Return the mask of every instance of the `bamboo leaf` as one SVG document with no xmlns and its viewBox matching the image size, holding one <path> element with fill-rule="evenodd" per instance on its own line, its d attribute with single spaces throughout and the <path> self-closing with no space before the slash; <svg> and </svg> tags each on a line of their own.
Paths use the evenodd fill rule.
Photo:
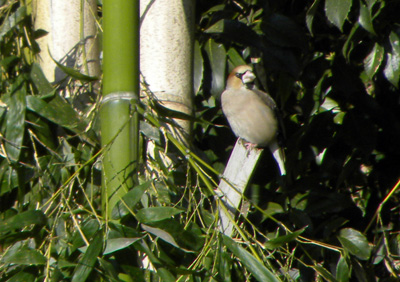
<svg viewBox="0 0 400 282">
<path fill-rule="evenodd" d="M 354 255 L 358 258 L 362 260 L 368 260 L 370 257 L 372 248 L 371 247 L 368 242 L 368 241 L 364 235 L 360 232 L 351 228 L 346 228 L 341 230 L 339 235 L 338 238 L 343 247 L 350 253 Z"/>
<path fill-rule="evenodd" d="M 36 278 L 37 277 L 33 274 L 28 272 L 22 271 L 20 271 L 15 275 L 8 279 L 7 282 L 22 282 L 20 281 L 27 282 L 34 282 Z"/>
<path fill-rule="evenodd" d="M 150 186 L 152 182 L 153 181 L 148 181 L 136 187 L 135 187 L 130 191 L 122 197 L 121 201 L 118 202 L 113 209 L 112 214 L 112 218 L 117 219 L 129 214 L 129 209 L 133 209 L 135 206 L 140 200 L 143 194 Z"/>
<path fill-rule="evenodd" d="M 240 246 L 234 241 L 230 238 L 222 234 L 224 243 L 229 249 L 246 267 L 259 282 L 263 282 L 268 281 L 270 282 L 281 281 L 280 279 L 269 270 L 258 260 L 251 254 Z"/>
<path fill-rule="evenodd" d="M 19 7 L 14 13 L 10 14 L 1 25 L 0 30 L 0 41 L 2 41 L 4 35 L 5 35 L 14 28 L 27 16 L 26 11 L 26 7 L 24 6 Z"/>
<path fill-rule="evenodd" d="M 196 40 L 194 44 L 194 57 L 193 64 L 194 62 L 193 73 L 193 82 L 194 94 L 197 94 L 200 90 L 203 81 L 204 67 L 204 62 L 203 57 L 201 52 L 201 48 L 199 42 Z"/>
<path fill-rule="evenodd" d="M 23 250 L 17 252 L 10 256 L 6 256 L 4 259 L 4 263 L 9 263 L 21 265 L 42 265 L 46 264 L 47 260 L 45 256 L 42 255 L 39 251 L 31 249 L 21 249 Z"/>
<path fill-rule="evenodd" d="M 81 73 L 77 70 L 63 65 L 54 59 L 52 55 L 50 53 L 50 55 L 52 59 L 61 70 L 68 75 L 73 78 L 84 82 L 90 82 L 98 80 L 99 78 L 86 75 Z"/>
<path fill-rule="evenodd" d="M 32 66 L 30 74 L 32 81 L 38 90 L 40 95 L 46 95 L 50 93 L 54 96 L 54 89 L 45 76 L 40 66 L 36 63 L 35 62 Z"/>
<path fill-rule="evenodd" d="M 0 221 L 0 232 L 6 232 L 14 230 L 23 228 L 29 226 L 33 224 L 38 225 L 43 225 L 45 224 L 47 219 L 43 212 L 38 210 L 27 210 L 29 211 L 22 212 L 4 221 Z"/>
<path fill-rule="evenodd" d="M 145 223 L 160 221 L 166 219 L 170 218 L 173 216 L 183 212 L 183 210 L 180 210 L 176 208 L 170 207 L 151 207 L 147 208 L 144 208 L 138 211 L 136 215 L 137 218 L 140 222 Z"/>
<path fill-rule="evenodd" d="M 296 239 L 299 235 L 303 233 L 306 228 L 307 227 L 305 227 L 301 229 L 291 233 L 287 235 L 281 236 L 278 237 L 270 240 L 265 243 L 266 248 L 271 249 L 275 249 L 279 247 Z"/>
<path fill-rule="evenodd" d="M 352 0 L 343 0 L 339 1 L 335 0 L 326 0 L 325 3 L 325 13 L 329 21 L 331 22 L 342 31 L 343 24 L 346 19 L 352 5 Z"/>
<path fill-rule="evenodd" d="M 48 102 L 40 98 L 33 96 L 27 96 L 26 99 L 28 109 L 45 118 L 49 120 L 54 123 L 69 129 L 76 133 L 81 133 L 85 131 L 86 126 L 84 122 L 80 119 L 76 111 L 72 107 L 69 103 L 62 99 L 59 95 L 55 95 L 55 97 Z"/>
<path fill-rule="evenodd" d="M 175 247 L 182 250 L 186 252 L 193 252 L 191 251 L 180 247 L 172 235 L 164 230 L 157 228 L 153 227 L 143 224 L 141 225 L 144 230 L 156 236 Z"/>
<path fill-rule="evenodd" d="M 114 252 L 128 247 L 137 241 L 141 239 L 139 238 L 115 238 L 111 239 L 107 239 L 106 243 L 106 247 L 103 253 L 103 255 L 106 255 Z"/>
<path fill-rule="evenodd" d="M 71 282 L 80 282 L 85 281 L 90 274 L 93 269 L 98 257 L 102 250 L 103 246 L 103 232 L 99 231 L 94 237 L 90 243 L 90 244 L 86 251 L 79 262 L 75 270 Z"/>
<path fill-rule="evenodd" d="M 6 132 L 5 137 L 7 141 L 5 144 L 6 153 L 11 160 L 16 161 L 18 160 L 21 152 L 24 136 L 25 128 L 26 98 L 26 91 L 25 84 L 23 83 L 14 93 L 10 95 L 6 102 L 8 105 L 8 109 L 6 117 Z"/>
</svg>

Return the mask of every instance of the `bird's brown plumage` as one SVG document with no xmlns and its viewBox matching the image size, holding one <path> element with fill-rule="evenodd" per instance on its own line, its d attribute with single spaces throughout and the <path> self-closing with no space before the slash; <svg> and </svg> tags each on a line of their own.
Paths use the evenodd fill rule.
<svg viewBox="0 0 400 282">
<path fill-rule="evenodd" d="M 228 77 L 226 89 L 221 96 L 222 109 L 235 135 L 241 138 L 246 142 L 251 143 L 251 147 L 257 146 L 262 147 L 269 147 L 278 163 L 282 174 L 286 174 L 283 162 L 283 152 L 279 147 L 277 140 L 278 126 L 278 121 L 276 115 L 276 105 L 274 100 L 266 93 L 256 88 L 254 84 L 255 76 L 251 67 L 246 65 L 242 65 L 235 68 Z"/>
</svg>

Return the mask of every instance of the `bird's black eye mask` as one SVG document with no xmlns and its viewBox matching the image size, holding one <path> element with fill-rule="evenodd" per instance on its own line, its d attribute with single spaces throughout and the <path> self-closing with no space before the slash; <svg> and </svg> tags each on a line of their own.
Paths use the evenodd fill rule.
<svg viewBox="0 0 400 282">
<path fill-rule="evenodd" d="M 242 77 L 246 72 L 242 73 L 237 73 L 234 75 L 238 78 L 242 79 Z"/>
</svg>

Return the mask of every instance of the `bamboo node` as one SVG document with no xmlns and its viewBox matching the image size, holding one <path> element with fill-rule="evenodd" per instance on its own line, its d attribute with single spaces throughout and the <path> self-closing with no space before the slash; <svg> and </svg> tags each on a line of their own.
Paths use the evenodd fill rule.
<svg viewBox="0 0 400 282">
<path fill-rule="evenodd" d="M 107 94 L 102 97 L 101 104 L 105 104 L 111 101 L 128 100 L 126 101 L 137 100 L 137 94 L 136 96 L 134 92 L 124 92 L 120 91 L 122 92 L 114 92 Z"/>
</svg>

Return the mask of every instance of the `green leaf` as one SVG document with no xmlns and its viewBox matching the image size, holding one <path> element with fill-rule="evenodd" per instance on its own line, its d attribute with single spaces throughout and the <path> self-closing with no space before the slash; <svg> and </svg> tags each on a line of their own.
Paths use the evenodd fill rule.
<svg viewBox="0 0 400 282">
<path fill-rule="evenodd" d="M 76 230 L 74 233 L 70 242 L 71 246 L 71 250 L 74 251 L 85 243 L 83 239 L 82 240 L 82 235 L 80 231 L 82 231 L 85 237 L 87 238 L 91 238 L 99 231 L 100 227 L 100 225 L 98 221 L 94 219 L 89 219 L 82 224 L 81 223 L 80 229 L 82 230 Z"/>
<path fill-rule="evenodd" d="M 352 5 L 352 0 L 339 0 L 341 1 L 333 0 L 325 0 L 325 13 L 329 21 L 333 23 L 336 26 L 342 31 L 342 29 L 344 22 L 345 21 L 350 10 Z"/>
<path fill-rule="evenodd" d="M 42 255 L 39 251 L 31 249 L 25 249 L 26 248 L 23 249 L 8 257 L 8 256 L 4 258 L 4 263 L 9 263 L 21 265 L 42 265 L 46 264 L 47 260 L 45 256 Z"/>
<path fill-rule="evenodd" d="M 269 17 L 264 17 L 264 20 L 262 22 L 261 27 L 267 40 L 271 42 L 275 45 L 281 47 L 290 47 L 297 48 L 305 50 L 307 48 L 307 44 L 306 37 L 302 29 L 290 18 L 284 15 L 276 13 L 272 13 Z"/>
<path fill-rule="evenodd" d="M 384 56 L 384 48 L 376 42 L 373 48 L 373 49 L 370 53 L 364 60 L 364 68 L 367 76 L 368 76 L 371 80 L 378 70 L 383 60 Z"/>
<path fill-rule="evenodd" d="M 28 272 L 22 271 L 20 271 L 15 275 L 8 279 L 7 282 L 22 282 L 20 281 L 27 282 L 34 282 L 36 278 L 37 277 L 33 274 Z"/>
<path fill-rule="evenodd" d="M 319 265 L 314 265 L 313 267 L 322 277 L 326 279 L 326 281 L 335 281 L 335 279 L 331 273 L 326 269 L 323 266 Z"/>
<path fill-rule="evenodd" d="M 55 60 L 52 56 L 51 53 L 50 55 L 52 59 L 61 70 L 68 75 L 73 78 L 84 82 L 90 82 L 98 80 L 99 78 L 86 75 L 81 73 L 77 70 L 63 65 Z"/>
<path fill-rule="evenodd" d="M 24 20 L 27 15 L 25 6 L 21 6 L 21 7 L 17 9 L 14 13 L 12 13 L 7 17 L 5 18 L 4 22 L 2 22 L 0 29 L 0 41 L 2 41 L 4 35 L 6 34 L 14 28 L 23 20 Z"/>
<path fill-rule="evenodd" d="M 152 227 L 144 224 L 141 225 L 143 229 L 144 230 L 160 238 L 166 242 L 177 248 L 182 250 L 186 252 L 193 252 L 191 251 L 180 247 L 172 235 L 164 230 L 163 230 L 159 228 Z"/>
<path fill-rule="evenodd" d="M 19 158 L 21 152 L 23 141 L 25 129 L 25 124 L 26 102 L 26 92 L 25 83 L 21 83 L 23 84 L 12 94 L 10 94 L 9 98 L 5 101 L 8 105 L 8 110 L 6 116 L 6 132 L 5 137 L 7 141 L 5 144 L 5 149 L 8 157 L 13 161 L 17 161 Z"/>
<path fill-rule="evenodd" d="M 281 236 L 278 237 L 270 240 L 265 243 L 265 247 L 271 250 L 274 249 L 278 248 L 281 246 L 294 240 L 301 234 L 303 233 L 306 228 L 307 227 L 305 227 L 301 229 L 291 233 L 287 235 Z"/>
<path fill-rule="evenodd" d="M 309 31 L 313 37 L 312 26 L 314 19 L 320 0 L 315 0 L 311 6 L 307 11 L 306 16 L 306 24 Z"/>
<path fill-rule="evenodd" d="M 241 55 L 239 54 L 235 48 L 231 47 L 228 51 L 227 54 L 229 58 L 229 59 L 234 67 L 242 65 L 245 65 L 246 63 L 243 59 Z"/>
<path fill-rule="evenodd" d="M 136 187 L 135 187 L 122 197 L 121 201 L 118 202 L 113 209 L 112 214 L 112 218 L 115 219 L 120 218 L 128 214 L 129 214 L 129 209 L 133 209 L 138 202 L 140 201 L 143 194 L 150 186 L 152 182 L 153 181 L 148 181 Z"/>
<path fill-rule="evenodd" d="M 371 12 L 370 8 L 363 4 L 363 1 L 360 0 L 360 11 L 359 22 L 362 27 L 369 32 L 375 35 L 375 31 L 374 30 L 372 21 Z"/>
<path fill-rule="evenodd" d="M 71 282 L 81 282 L 85 281 L 93 269 L 98 257 L 102 250 L 103 246 L 103 233 L 100 229 L 91 241 L 89 246 L 79 262 L 75 270 Z"/>
<path fill-rule="evenodd" d="M 170 218 L 173 216 L 183 212 L 183 210 L 171 207 L 151 207 L 147 208 L 144 208 L 138 211 L 136 215 L 137 218 L 140 222 L 145 223 L 160 221 L 166 219 Z"/>
<path fill-rule="evenodd" d="M 338 282 L 348 282 L 351 276 L 351 271 L 347 263 L 345 258 L 342 256 L 341 256 L 337 264 L 336 269 L 336 278 Z"/>
<path fill-rule="evenodd" d="M 283 207 L 279 204 L 274 202 L 269 202 L 266 209 L 265 209 L 263 213 L 264 217 L 262 218 L 266 218 L 267 216 L 271 216 L 271 215 L 283 213 L 284 211 Z"/>
<path fill-rule="evenodd" d="M 193 73 L 193 82 L 194 94 L 197 94 L 200 90 L 203 81 L 204 67 L 204 62 L 203 57 L 201 52 L 201 48 L 199 42 L 196 40 L 194 44 L 194 57 L 193 64 L 194 62 Z"/>
<path fill-rule="evenodd" d="M 362 260 L 368 260 L 370 257 L 372 248 L 369 244 L 368 241 L 364 235 L 360 232 L 351 228 L 346 228 L 341 230 L 339 235 L 338 238 L 344 248 L 350 253 L 354 255 L 358 258 Z"/>
<path fill-rule="evenodd" d="M 103 255 L 106 255 L 111 253 L 128 247 L 137 241 L 141 239 L 139 238 L 116 238 L 112 239 L 107 239 L 106 244 L 106 248 L 103 253 Z"/>
<path fill-rule="evenodd" d="M 46 217 L 43 213 L 42 211 L 36 210 L 28 210 L 28 211 L 20 213 L 4 221 L 0 221 L 0 232 L 6 232 L 14 230 L 23 228 L 33 224 L 42 225 L 46 224 Z"/>
<path fill-rule="evenodd" d="M 231 252 L 239 259 L 241 263 L 245 265 L 247 269 L 258 281 L 262 282 L 269 281 L 267 282 L 282 281 L 269 270 L 258 260 L 255 257 L 226 235 L 222 235 L 224 244 L 228 247 Z"/>
<path fill-rule="evenodd" d="M 211 87 L 211 92 L 213 96 L 219 97 L 222 93 L 225 87 L 225 83 L 226 77 L 225 73 L 226 65 L 226 51 L 223 45 L 216 43 L 213 39 L 209 39 L 205 46 L 206 52 L 208 56 L 210 62 L 212 74 Z"/>
<path fill-rule="evenodd" d="M 69 103 L 64 100 L 57 94 L 51 101 L 47 102 L 40 98 L 33 96 L 26 96 L 27 105 L 28 109 L 45 118 L 49 120 L 54 123 L 69 129 L 76 133 L 81 133 L 85 131 L 86 126 L 83 120 L 82 121 L 77 113 Z"/>
<path fill-rule="evenodd" d="M 384 74 L 387 79 L 397 88 L 400 74 L 400 44 L 398 35 L 392 31 L 389 37 L 390 42 L 391 46 L 391 51 L 387 53 L 387 56 L 386 65 L 384 70 Z"/>
<path fill-rule="evenodd" d="M 46 95 L 50 93 L 54 96 L 54 89 L 45 76 L 39 64 L 35 63 L 33 63 L 31 69 L 30 76 L 32 80 L 32 81 L 38 90 L 40 95 Z"/>
</svg>

